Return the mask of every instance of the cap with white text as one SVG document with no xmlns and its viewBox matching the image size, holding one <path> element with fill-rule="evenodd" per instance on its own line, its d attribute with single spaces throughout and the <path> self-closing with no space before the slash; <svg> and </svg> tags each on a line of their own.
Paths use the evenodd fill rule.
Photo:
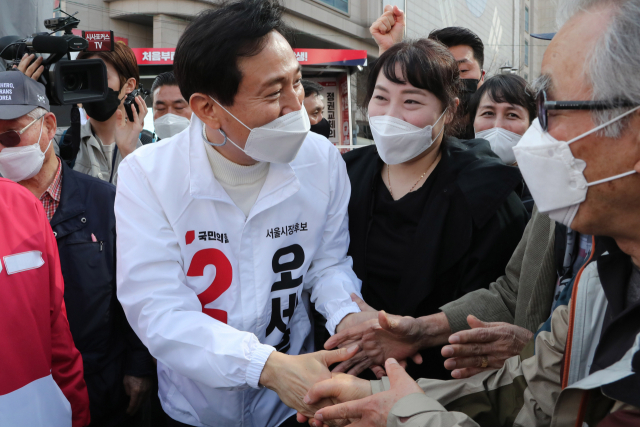
<svg viewBox="0 0 640 427">
<path fill-rule="evenodd" d="M 50 111 L 49 101 L 48 101 L 44 85 L 28 77 L 20 71 L 11 71 L 0 72 L 0 120 L 12 120 L 23 116 L 38 107 L 44 108 L 45 110 Z"/>
</svg>

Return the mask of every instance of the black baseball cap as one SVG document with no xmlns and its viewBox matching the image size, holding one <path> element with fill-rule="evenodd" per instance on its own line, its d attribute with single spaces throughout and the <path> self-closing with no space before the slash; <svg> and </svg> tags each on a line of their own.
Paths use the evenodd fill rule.
<svg viewBox="0 0 640 427">
<path fill-rule="evenodd" d="M 20 71 L 9 70 L 9 71 L 0 72 L 0 120 L 12 120 L 21 117 L 39 107 L 43 108 L 50 112 L 50 107 L 44 85 L 28 77 Z"/>
</svg>

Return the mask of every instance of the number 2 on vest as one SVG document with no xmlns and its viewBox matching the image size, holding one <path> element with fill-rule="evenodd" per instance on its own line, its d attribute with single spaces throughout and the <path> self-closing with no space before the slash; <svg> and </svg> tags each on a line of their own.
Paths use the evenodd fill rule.
<svg viewBox="0 0 640 427">
<path fill-rule="evenodd" d="M 210 286 L 204 291 L 197 296 L 202 305 L 202 312 L 226 324 L 227 322 L 227 312 L 222 310 L 207 308 L 205 306 L 220 297 L 230 286 L 232 282 L 232 267 L 230 262 L 223 252 L 217 249 L 209 248 L 197 252 L 193 257 L 187 273 L 187 277 L 202 277 L 206 266 L 211 265 L 215 266 L 216 270 L 216 274 L 214 279 Z"/>
</svg>

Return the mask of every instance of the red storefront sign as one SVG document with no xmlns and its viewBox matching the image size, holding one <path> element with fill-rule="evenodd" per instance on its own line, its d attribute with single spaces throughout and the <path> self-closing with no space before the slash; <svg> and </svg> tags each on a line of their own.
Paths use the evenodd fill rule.
<svg viewBox="0 0 640 427">
<path fill-rule="evenodd" d="M 132 48 L 133 51 L 136 57 L 138 65 L 172 65 L 175 53 L 175 48 Z"/>
<path fill-rule="evenodd" d="M 367 50 L 334 49 L 293 49 L 299 62 L 303 65 L 327 65 L 350 66 L 355 66 L 359 65 L 363 66 L 367 66 Z"/>
</svg>

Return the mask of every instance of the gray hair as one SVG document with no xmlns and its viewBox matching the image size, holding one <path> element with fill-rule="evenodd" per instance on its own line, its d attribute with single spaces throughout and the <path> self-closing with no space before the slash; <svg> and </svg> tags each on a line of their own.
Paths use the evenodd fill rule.
<svg viewBox="0 0 640 427">
<path fill-rule="evenodd" d="M 615 9 L 610 23 L 597 42 L 595 47 L 586 60 L 584 68 L 586 76 L 592 84 L 593 92 L 592 100 L 625 100 L 640 105 L 640 80 L 637 75 L 640 68 L 640 0 L 564 0 L 558 7 L 557 22 L 560 27 L 572 17 L 578 13 L 587 11 L 596 7 L 608 6 Z M 594 122 L 599 125 L 611 120 L 629 110 L 629 108 L 592 111 Z M 630 115 L 602 129 L 602 135 L 611 138 L 619 137 L 628 124 Z"/>
<path fill-rule="evenodd" d="M 36 107 L 35 109 L 28 113 L 26 115 L 34 120 L 42 116 L 47 113 L 47 110 L 41 107 Z"/>
</svg>

